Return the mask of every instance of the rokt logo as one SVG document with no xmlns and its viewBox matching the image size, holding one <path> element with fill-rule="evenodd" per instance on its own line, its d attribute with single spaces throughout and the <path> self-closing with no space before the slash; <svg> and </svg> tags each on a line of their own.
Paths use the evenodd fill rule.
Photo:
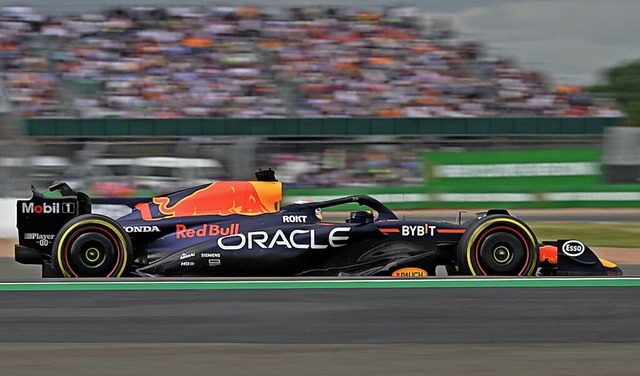
<svg viewBox="0 0 640 376">
<path fill-rule="evenodd" d="M 305 215 L 283 215 L 282 218 L 283 223 L 306 223 L 307 221 L 307 216 Z"/>
<path fill-rule="evenodd" d="M 61 202 L 63 203 L 56 202 L 48 204 L 49 203 L 36 204 L 32 202 L 22 202 L 22 213 L 27 214 L 70 214 L 75 213 L 75 202 Z"/>
</svg>

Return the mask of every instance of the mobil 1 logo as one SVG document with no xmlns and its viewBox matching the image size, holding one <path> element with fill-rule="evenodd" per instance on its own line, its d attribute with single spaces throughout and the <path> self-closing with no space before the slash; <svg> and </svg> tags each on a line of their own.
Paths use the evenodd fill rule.
<svg viewBox="0 0 640 376">
<path fill-rule="evenodd" d="M 74 214 L 76 211 L 76 201 L 58 201 L 50 202 L 44 201 L 40 202 L 34 201 L 18 201 L 18 209 L 20 213 L 25 214 L 33 214 L 37 215 L 44 214 Z"/>
</svg>

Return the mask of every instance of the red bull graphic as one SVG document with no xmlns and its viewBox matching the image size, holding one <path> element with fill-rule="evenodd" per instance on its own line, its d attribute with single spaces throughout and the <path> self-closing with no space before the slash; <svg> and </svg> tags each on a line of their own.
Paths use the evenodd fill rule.
<svg viewBox="0 0 640 376">
<path fill-rule="evenodd" d="M 282 196 L 282 184 L 278 182 L 223 181 L 213 183 L 203 188 L 183 191 L 163 197 L 154 197 L 151 202 L 135 205 L 144 220 L 154 220 L 174 217 L 212 215 L 230 215 L 234 214 L 253 215 L 278 212 Z"/>
<path fill-rule="evenodd" d="M 558 264 L 558 255 L 557 246 L 546 245 L 545 246 L 541 246 L 539 249 L 539 253 L 540 257 L 539 258 L 540 262 L 548 262 L 554 265 Z"/>
</svg>

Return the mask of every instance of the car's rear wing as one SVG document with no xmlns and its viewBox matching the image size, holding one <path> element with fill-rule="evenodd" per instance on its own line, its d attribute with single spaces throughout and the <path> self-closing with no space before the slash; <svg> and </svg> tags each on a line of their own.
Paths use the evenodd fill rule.
<svg viewBox="0 0 640 376">
<path fill-rule="evenodd" d="M 18 200 L 16 209 L 18 236 L 18 245 L 38 251 L 42 254 L 49 254 L 57 232 L 70 220 L 78 215 L 91 213 L 91 203 L 89 197 L 81 192 L 75 192 L 65 183 L 57 183 L 48 188 L 51 192 L 56 191 L 60 192 L 60 196 L 46 196 L 31 186 L 32 196 L 29 200 Z"/>
</svg>

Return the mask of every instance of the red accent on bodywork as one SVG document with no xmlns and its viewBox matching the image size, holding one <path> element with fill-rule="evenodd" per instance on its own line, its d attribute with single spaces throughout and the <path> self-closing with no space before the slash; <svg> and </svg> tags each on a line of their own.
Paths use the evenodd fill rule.
<svg viewBox="0 0 640 376">
<path fill-rule="evenodd" d="M 539 248 L 539 252 L 540 256 L 539 261 L 542 262 L 548 262 L 554 265 L 558 264 L 558 255 L 557 246 L 548 245 L 544 245 Z"/>
<path fill-rule="evenodd" d="M 135 207 L 141 214 L 142 219 L 146 220 L 150 220 L 153 219 L 151 214 L 150 207 L 149 203 L 140 203 L 135 206 Z"/>
<path fill-rule="evenodd" d="M 467 230 L 465 229 L 437 229 L 438 234 L 439 233 L 448 234 L 461 234 L 465 232 Z"/>
</svg>

